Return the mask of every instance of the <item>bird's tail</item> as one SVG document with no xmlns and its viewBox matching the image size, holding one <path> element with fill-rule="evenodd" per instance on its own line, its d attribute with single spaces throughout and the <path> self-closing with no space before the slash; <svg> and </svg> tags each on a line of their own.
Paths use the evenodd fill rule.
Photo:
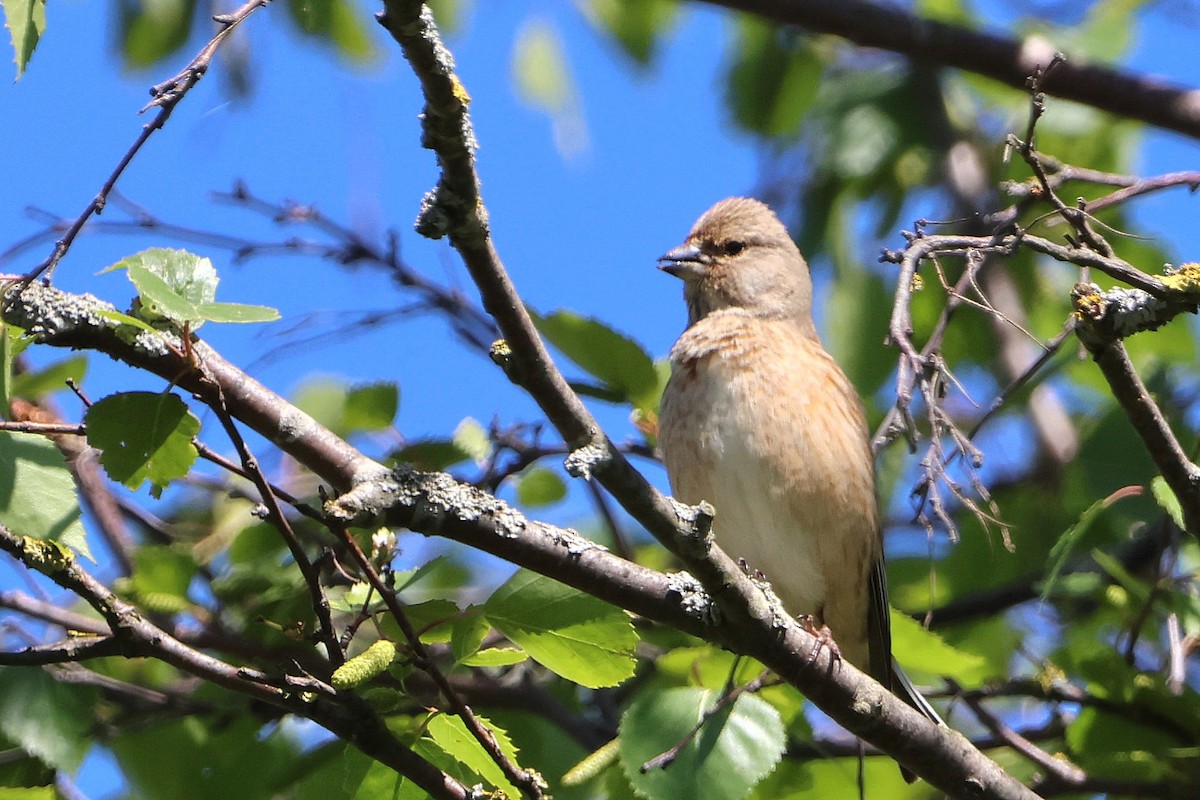
<svg viewBox="0 0 1200 800">
<path fill-rule="evenodd" d="M 913 685 L 894 658 L 892 658 L 891 663 L 890 687 L 897 696 L 939 726 L 945 726 L 944 722 L 932 706 Z"/>
</svg>

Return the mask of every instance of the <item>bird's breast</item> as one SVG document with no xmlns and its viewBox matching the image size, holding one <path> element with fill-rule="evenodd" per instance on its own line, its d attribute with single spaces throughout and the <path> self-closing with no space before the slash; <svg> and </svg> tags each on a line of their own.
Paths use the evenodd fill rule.
<svg viewBox="0 0 1200 800">
<path fill-rule="evenodd" d="M 672 376 L 663 398 L 659 439 L 674 494 L 686 503 L 708 500 L 716 509 L 714 531 L 721 548 L 765 573 L 790 612 L 822 615 L 840 635 L 830 616 L 835 616 L 848 640 L 853 642 L 865 617 L 866 571 L 878 550 L 878 526 L 872 467 L 860 402 L 849 381 L 816 340 L 790 327 L 737 319 L 710 326 L 697 325 L 684 334 L 672 351 Z"/>
</svg>

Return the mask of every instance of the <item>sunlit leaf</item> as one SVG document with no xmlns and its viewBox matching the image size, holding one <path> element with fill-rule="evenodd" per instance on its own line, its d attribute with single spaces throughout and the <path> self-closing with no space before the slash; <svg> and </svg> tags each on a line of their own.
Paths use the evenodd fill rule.
<svg viewBox="0 0 1200 800">
<path fill-rule="evenodd" d="M 75 482 L 62 454 L 55 445 L 44 437 L 31 434 L 0 431 L 0 516 L 0 523 L 19 535 L 52 540 L 73 548 L 85 557 L 92 558 L 86 539 Z"/>
<path fill-rule="evenodd" d="M 643 796 L 655 798 L 704 798 L 708 800 L 740 800 L 776 766 L 782 756 L 786 741 L 778 713 L 762 699 L 750 694 L 742 694 L 734 702 L 715 708 L 720 696 L 717 692 L 691 688 L 674 688 L 661 691 L 647 691 L 639 695 L 622 716 L 620 727 L 620 750 L 622 767 L 626 776 Z M 641 771 L 644 764 L 678 746 L 702 719 L 703 724 L 698 733 L 682 747 L 669 767 Z"/>
<path fill-rule="evenodd" d="M 6 27 L 8 28 L 14 52 L 17 80 L 22 76 L 42 35 L 46 28 L 46 10 L 45 0 L 0 0 L 0 5 L 3 9 Z"/>
<path fill-rule="evenodd" d="M 146 480 L 150 481 L 152 494 L 159 495 L 168 484 L 186 475 L 197 457 L 197 451 L 192 440 L 199 431 L 200 422 L 176 395 L 145 392 L 127 392 L 108 396 L 89 407 L 85 417 L 88 442 L 100 451 L 100 461 L 111 478 L 136 491 Z"/>
<path fill-rule="evenodd" d="M 544 316 L 530 312 L 535 324 L 550 343 L 592 376 L 596 377 L 626 400 L 641 408 L 656 410 L 658 401 L 658 375 L 653 361 L 641 345 L 598 320 L 587 318 L 568 310 L 562 310 Z"/>
<path fill-rule="evenodd" d="M 483 606 L 483 612 L 496 628 L 543 666 L 575 683 L 592 688 L 614 686 L 631 676 L 635 665 L 634 651 L 638 638 L 629 618 L 623 611 L 591 596 L 535 573 L 519 571 L 494 593 Z"/>
</svg>

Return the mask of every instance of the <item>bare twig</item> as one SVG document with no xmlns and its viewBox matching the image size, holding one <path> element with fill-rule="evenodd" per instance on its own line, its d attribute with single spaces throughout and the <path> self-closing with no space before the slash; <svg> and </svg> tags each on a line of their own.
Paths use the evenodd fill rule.
<svg viewBox="0 0 1200 800">
<path fill-rule="evenodd" d="M 68 251 L 91 216 L 102 212 L 109 196 L 122 174 L 154 132 L 163 127 L 178 104 L 207 71 L 217 50 L 231 32 L 255 11 L 266 6 L 269 0 L 251 0 L 231 13 L 214 16 L 214 21 L 220 26 L 218 31 L 184 69 L 174 77 L 152 87 L 150 91 L 153 99 L 139 113 L 157 106 L 158 111 L 153 120 L 144 125 L 141 133 L 106 180 L 97 194 L 59 240 L 50 256 L 26 275 L 23 280 L 28 283 L 43 275 L 49 276 Z"/>
</svg>

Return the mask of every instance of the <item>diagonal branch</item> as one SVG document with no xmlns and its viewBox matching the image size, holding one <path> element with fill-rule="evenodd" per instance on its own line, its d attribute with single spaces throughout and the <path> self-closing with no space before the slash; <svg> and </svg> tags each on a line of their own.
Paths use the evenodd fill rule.
<svg viewBox="0 0 1200 800">
<path fill-rule="evenodd" d="M 860 0 L 703 0 L 707 3 L 754 14 L 776 22 L 795 25 L 810 31 L 837 35 L 861 46 L 884 49 L 919 60 L 984 75 L 1016 89 L 1024 89 L 1029 75 L 1038 67 L 1046 67 L 1056 54 L 1053 44 L 1035 37 L 1020 40 L 921 17 L 898 4 L 871 3 Z M 1118 116 L 1142 121 L 1200 139 L 1200 101 L 1197 91 L 1126 71 L 1088 63 L 1069 55 L 1045 80 L 1041 88 L 1048 94 L 1082 103 Z"/>
<path fill-rule="evenodd" d="M 29 568 L 43 574 L 59 586 L 82 598 L 103 616 L 111 631 L 110 637 L 89 637 L 77 645 L 53 646 L 61 663 L 67 649 L 77 648 L 79 658 L 115 654 L 156 658 L 212 683 L 305 718 L 311 719 L 372 757 L 406 776 L 437 800 L 466 800 L 470 791 L 401 743 L 365 701 L 352 694 L 334 692 L 333 688 L 315 679 L 273 676 L 249 668 L 233 666 L 186 645 L 148 620 L 134 607 L 117 596 L 80 566 L 69 550 L 53 542 L 21 537 L 0 525 L 0 548 Z M 0 662 L 20 663 L 21 653 L 0 656 Z M 30 659 L 38 657 L 37 649 L 25 651 Z"/>
</svg>

